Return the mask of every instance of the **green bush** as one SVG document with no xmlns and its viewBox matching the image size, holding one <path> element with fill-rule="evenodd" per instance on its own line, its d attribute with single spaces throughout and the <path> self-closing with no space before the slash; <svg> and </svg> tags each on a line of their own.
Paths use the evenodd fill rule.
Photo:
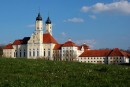
<svg viewBox="0 0 130 87">
<path fill-rule="evenodd" d="M 0 46 L 0 57 L 2 57 L 3 53 L 3 46 Z"/>
</svg>

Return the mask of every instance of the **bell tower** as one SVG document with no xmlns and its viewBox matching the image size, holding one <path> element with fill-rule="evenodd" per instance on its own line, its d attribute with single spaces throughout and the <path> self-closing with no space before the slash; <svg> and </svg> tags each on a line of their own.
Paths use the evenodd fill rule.
<svg viewBox="0 0 130 87">
<path fill-rule="evenodd" d="M 35 36 L 38 41 L 36 42 L 40 43 L 43 43 L 43 25 L 42 18 L 39 12 L 38 15 L 36 18 L 35 31 Z"/>
<path fill-rule="evenodd" d="M 36 16 L 35 26 L 35 30 L 32 34 L 29 41 L 28 40 L 27 51 L 28 49 L 27 57 L 30 58 L 35 58 L 33 59 L 43 56 L 43 25 L 42 18 L 39 12 L 37 18 Z"/>
<path fill-rule="evenodd" d="M 42 31 L 43 27 L 42 20 L 42 18 L 39 12 L 38 15 L 36 18 L 36 29 L 35 27 L 36 31 L 38 30 Z"/>
<path fill-rule="evenodd" d="M 50 18 L 48 17 L 46 21 L 46 33 L 50 33 L 52 36 L 52 26 Z"/>
</svg>

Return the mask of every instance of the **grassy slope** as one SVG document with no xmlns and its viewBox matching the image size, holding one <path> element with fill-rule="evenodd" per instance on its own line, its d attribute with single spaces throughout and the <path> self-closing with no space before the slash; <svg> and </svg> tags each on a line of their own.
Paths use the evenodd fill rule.
<svg viewBox="0 0 130 87">
<path fill-rule="evenodd" d="M 87 87 L 91 86 L 102 87 L 111 86 L 115 87 L 122 86 L 130 87 L 130 67 L 126 66 L 114 65 L 101 65 L 89 64 L 73 62 L 68 62 L 54 61 L 36 60 L 18 59 L 4 59 L 0 58 L 0 87 L 43 87 L 49 87 L 47 86 L 56 87 Z"/>
</svg>

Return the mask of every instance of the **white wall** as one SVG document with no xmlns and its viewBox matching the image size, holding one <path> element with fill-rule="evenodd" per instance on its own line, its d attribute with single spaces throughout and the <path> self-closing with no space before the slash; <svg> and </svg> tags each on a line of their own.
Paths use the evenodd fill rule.
<svg viewBox="0 0 130 87">
<path fill-rule="evenodd" d="M 102 64 L 106 63 L 106 57 L 78 57 L 78 61 L 80 62 L 93 63 L 98 63 Z"/>
</svg>

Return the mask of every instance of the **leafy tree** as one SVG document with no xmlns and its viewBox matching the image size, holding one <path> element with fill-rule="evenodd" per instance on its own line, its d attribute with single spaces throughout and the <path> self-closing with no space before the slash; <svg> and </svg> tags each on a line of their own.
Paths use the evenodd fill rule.
<svg viewBox="0 0 130 87">
<path fill-rule="evenodd" d="M 61 54 L 59 50 L 55 50 L 54 53 L 53 57 L 54 59 L 55 60 L 59 60 L 60 62 L 61 58 Z"/>
<path fill-rule="evenodd" d="M 5 46 L 0 46 L 0 58 L 3 54 L 3 47 Z"/>
<path fill-rule="evenodd" d="M 76 55 L 75 51 L 71 50 L 66 50 L 64 53 L 64 59 L 67 61 L 75 61 L 77 56 Z"/>
</svg>

